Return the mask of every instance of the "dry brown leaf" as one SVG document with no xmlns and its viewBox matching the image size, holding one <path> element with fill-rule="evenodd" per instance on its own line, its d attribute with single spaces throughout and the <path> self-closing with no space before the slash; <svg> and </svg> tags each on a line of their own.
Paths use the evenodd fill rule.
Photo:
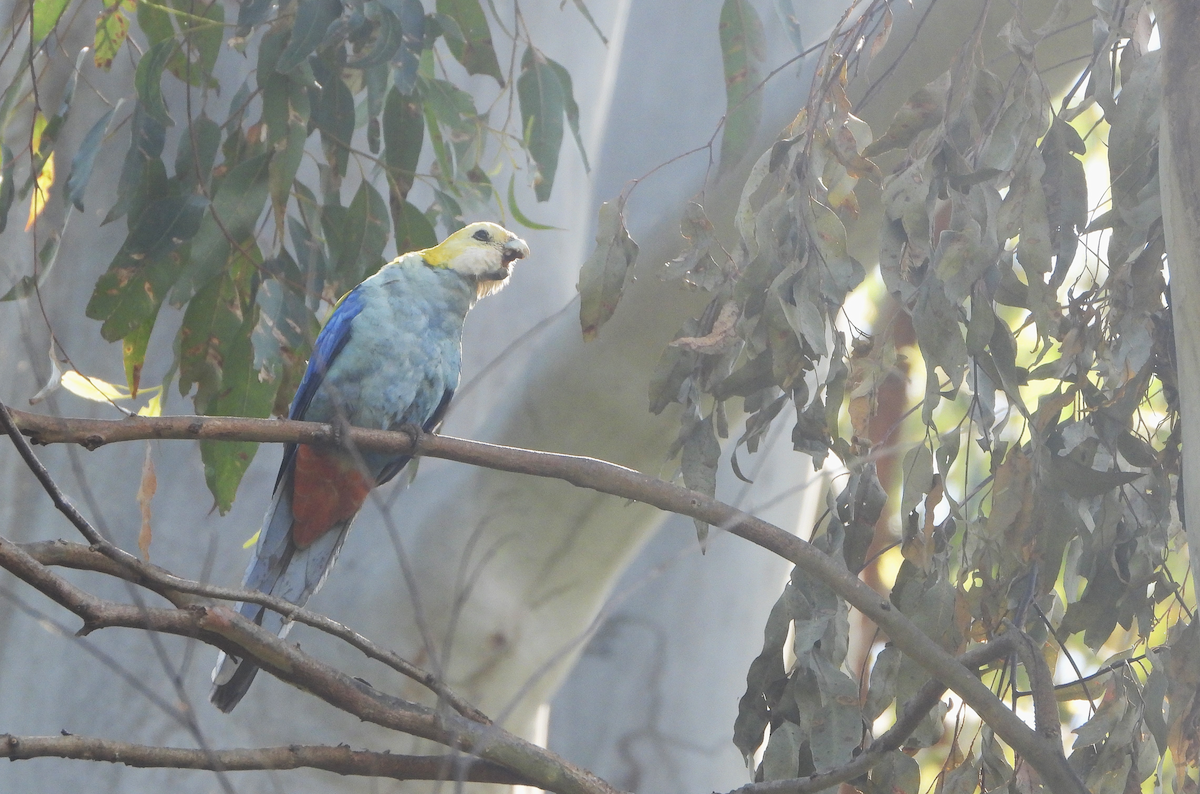
<svg viewBox="0 0 1200 794">
<path fill-rule="evenodd" d="M 710 333 L 702 337 L 682 337 L 671 342 L 670 346 L 679 348 L 692 352 L 707 354 L 718 354 L 726 351 L 738 338 L 735 328 L 741 312 L 736 302 L 730 300 L 723 305 Z"/>
<path fill-rule="evenodd" d="M 149 442 L 147 442 L 141 480 L 137 494 L 137 500 L 141 513 L 141 527 L 138 538 L 138 546 L 145 560 L 149 562 L 149 550 L 152 538 L 151 515 L 151 501 L 157 489 L 157 480 Z"/>
</svg>

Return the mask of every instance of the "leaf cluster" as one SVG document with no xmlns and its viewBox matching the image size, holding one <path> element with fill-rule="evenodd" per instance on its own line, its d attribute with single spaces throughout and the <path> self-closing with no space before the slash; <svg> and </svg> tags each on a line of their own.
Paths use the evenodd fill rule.
<svg viewBox="0 0 1200 794">
<path fill-rule="evenodd" d="M 512 31 L 476 0 L 438 0 L 431 11 L 418 0 L 249 0 L 235 7 L 210 0 L 105 0 L 95 20 L 94 68 L 108 70 L 122 53 L 137 61 L 131 93 L 96 119 L 73 156 L 64 194 L 68 213 L 104 198 L 85 194 L 95 165 L 106 157 L 121 163 L 119 180 L 103 222 L 125 224 L 126 238 L 95 283 L 87 311 L 107 341 L 120 341 L 130 392 L 138 394 L 150 341 L 161 316 L 183 314 L 162 388 L 175 384 L 199 414 L 262 417 L 285 412 L 309 356 L 323 308 L 380 268 L 392 246 L 397 254 L 428 247 L 475 215 L 506 211 L 493 178 L 507 166 L 518 171 L 527 163 L 538 201 L 550 198 L 566 129 L 582 150 L 579 113 L 567 69 L 539 52 L 521 26 Z M 0 231 L 16 198 L 34 191 L 29 224 L 37 222 L 54 182 L 54 145 L 72 107 L 76 76 L 88 70 L 82 54 L 54 117 L 37 112 L 33 136 L 12 121 L 42 94 L 21 69 L 0 104 L 0 130 L 5 130 Z M 257 445 L 201 445 L 207 480 L 219 509 L 228 510 Z M 65 3 L 33 3 L 31 46 L 50 53 L 70 23 Z M 31 296 L 51 273 L 58 236 L 53 234 L 28 275 L 4 297 L 9 300 Z M 240 58 L 248 78 L 230 94 L 222 95 L 221 62 Z M 492 78 L 491 106 L 462 87 L 473 74 Z M 501 66 L 494 30 L 522 58 L 507 71 Z M 26 187 L 14 191 L 16 151 L 31 158 Z M 508 187 L 508 209 L 519 221 L 525 218 L 516 204 L 515 174 Z"/>
<path fill-rule="evenodd" d="M 1102 681 L 1061 689 L 1089 702 L 1069 761 L 1091 791 L 1133 791 L 1170 757 L 1179 791 L 1196 768 L 1189 720 L 1198 702 L 1194 676 L 1173 677 L 1195 639 L 1194 594 L 1185 593 L 1177 552 L 1184 541 L 1175 497 L 1179 474 L 1178 402 L 1157 168 L 1159 56 L 1148 47 L 1153 17 L 1145 4 L 1094 4 L 1095 53 L 1067 97 L 1055 103 L 1037 65 L 1063 13 L 1035 29 L 1017 9 L 998 35 L 1007 58 L 988 59 L 981 30 L 961 46 L 948 70 L 912 95 L 883 131 L 858 118 L 851 94 L 891 26 L 888 3 L 875 2 L 847 17 L 822 51 L 809 103 L 751 170 L 738 207 L 732 244 L 720 240 L 701 203 L 688 204 L 682 220 L 685 253 L 665 267 L 664 277 L 709 294 L 707 309 L 684 325 L 662 355 L 649 394 L 653 413 L 677 403 L 682 424 L 676 446 L 685 485 L 712 494 L 723 439 L 738 408 L 747 417 L 732 449 L 732 470 L 742 477 L 738 451 L 756 452 L 778 422 L 790 424 L 792 445 L 820 467 L 833 460 L 845 473 L 835 480 L 813 541 L 855 573 L 878 562 L 880 546 L 898 546 L 888 600 L 951 654 L 1011 631 L 1032 639 L 1043 661 L 1010 660 L 987 675 L 997 693 L 1028 698 L 1039 668 L 1097 663 L 1116 649 L 1141 663 L 1115 666 Z M 834 770 L 868 747 L 874 721 L 913 698 L 928 674 L 885 641 L 853 670 L 847 664 L 849 626 L 843 602 L 797 569 L 767 621 L 763 651 L 750 668 L 734 737 L 748 761 L 762 751 L 757 780 L 801 778 Z M 957 791 L 1029 785 L 987 727 L 970 729 L 960 713 L 954 735 L 944 736 L 942 705 L 910 732 L 908 751 L 941 745 L 939 786 Z M 918 791 L 922 776 L 915 760 L 899 750 L 856 783 L 862 791 Z M 895 308 L 852 321 L 847 299 L 872 288 L 849 240 L 877 238 L 878 300 Z M 882 432 L 876 424 L 886 381 L 912 372 L 923 386 L 903 421 Z M 1089 200 L 1084 161 L 1106 164 L 1109 180 L 1101 201 Z M 611 219 L 596 255 L 609 258 L 624 219 Z M 884 466 L 899 473 L 895 485 L 879 480 Z M 881 214 L 859 212 L 867 202 L 879 202 Z M 1038 729 L 1059 737 L 1059 719 Z M 1043 696 L 1040 714 L 1056 710 Z"/>
</svg>

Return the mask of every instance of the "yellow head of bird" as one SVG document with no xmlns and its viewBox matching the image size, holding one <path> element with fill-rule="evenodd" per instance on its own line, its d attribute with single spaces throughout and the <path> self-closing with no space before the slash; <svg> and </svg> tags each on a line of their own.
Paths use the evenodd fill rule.
<svg viewBox="0 0 1200 794">
<path fill-rule="evenodd" d="M 474 222 L 450 235 L 438 245 L 420 252 L 428 266 L 448 268 L 476 280 L 479 299 L 502 289 L 511 274 L 514 261 L 529 256 L 529 246 L 520 238 L 500 225 L 489 222 Z"/>
</svg>

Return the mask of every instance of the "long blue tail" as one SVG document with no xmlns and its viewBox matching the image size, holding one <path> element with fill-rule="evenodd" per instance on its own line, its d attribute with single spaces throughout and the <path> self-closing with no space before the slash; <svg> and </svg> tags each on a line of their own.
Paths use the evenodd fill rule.
<svg viewBox="0 0 1200 794">
<path fill-rule="evenodd" d="M 256 548 L 243 580 L 243 587 L 272 595 L 302 606 L 322 586 L 338 555 L 353 519 L 334 526 L 306 549 L 298 549 L 292 540 L 292 476 L 288 472 L 277 484 L 270 508 L 267 512 Z M 217 708 L 226 713 L 233 709 L 247 692 L 258 670 L 254 662 L 221 652 L 212 674 L 213 687 L 209 698 Z M 278 613 L 256 604 L 238 603 L 235 609 L 245 617 L 284 638 L 292 624 Z"/>
</svg>

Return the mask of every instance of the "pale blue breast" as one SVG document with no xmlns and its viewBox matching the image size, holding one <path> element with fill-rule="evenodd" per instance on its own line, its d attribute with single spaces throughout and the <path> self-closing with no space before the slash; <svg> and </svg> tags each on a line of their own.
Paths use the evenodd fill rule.
<svg viewBox="0 0 1200 794">
<path fill-rule="evenodd" d="M 353 319 L 349 341 L 333 361 L 304 415 L 311 421 L 333 421 L 340 414 L 353 426 L 393 430 L 406 423 L 423 425 L 433 414 L 447 392 L 457 386 L 461 364 L 461 331 L 475 288 L 454 271 L 431 268 L 418 262 L 388 266 L 362 285 L 363 301 L 362 311 Z M 365 463 L 376 473 L 389 463 L 390 456 L 369 456 Z"/>
</svg>

